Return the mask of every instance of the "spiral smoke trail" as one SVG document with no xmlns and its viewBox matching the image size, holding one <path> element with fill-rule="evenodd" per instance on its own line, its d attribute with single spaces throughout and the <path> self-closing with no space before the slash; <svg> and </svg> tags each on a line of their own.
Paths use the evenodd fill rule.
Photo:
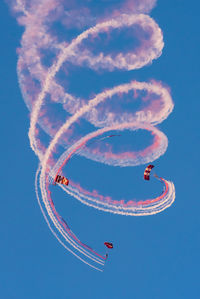
<svg viewBox="0 0 200 299">
<path fill-rule="evenodd" d="M 127 71 L 139 69 L 151 63 L 160 56 L 164 45 L 162 31 L 153 19 L 148 14 L 156 3 L 156 0 L 125 0 L 116 2 L 101 0 L 97 1 L 69 0 L 14 0 L 9 3 L 18 20 L 19 24 L 25 27 L 21 42 L 21 46 L 18 50 L 19 57 L 17 69 L 20 85 L 26 105 L 31 112 L 29 134 L 30 143 L 31 147 L 39 159 L 39 167 L 36 174 L 36 193 L 41 210 L 53 234 L 64 247 L 85 263 L 100 271 L 105 263 L 106 256 L 101 255 L 79 240 L 56 210 L 51 196 L 50 185 L 56 174 L 62 173 L 64 166 L 75 153 L 92 160 L 109 165 L 123 167 L 144 164 L 155 160 L 165 153 L 168 145 L 167 137 L 155 126 L 166 119 L 173 109 L 173 102 L 168 88 L 160 82 L 139 82 L 134 80 L 111 88 L 105 88 L 97 94 L 92 93 L 88 98 L 77 96 L 69 91 L 69 79 L 72 68 L 86 68 L 98 73 L 113 72 L 120 70 Z M 159 178 L 164 187 L 163 194 L 153 199 L 148 199 L 144 201 L 124 200 L 117 201 L 108 196 L 101 195 L 99 191 L 90 191 L 71 181 L 69 187 L 61 186 L 64 191 L 86 205 L 108 212 L 116 214 L 138 216 L 155 214 L 164 210 L 172 204 L 175 198 L 175 188 L 172 182 Z M 87 145 L 91 142 L 99 139 L 103 140 L 105 135 L 112 131 L 126 131 L 132 132 L 142 130 L 149 132 L 152 138 L 152 144 L 142 150 L 116 151 L 111 145 L 102 147 L 98 142 L 94 142 L 92 147 Z M 112 37 L 120 36 L 120 34 L 136 41 L 130 45 L 117 51 L 116 47 L 108 47 L 102 50 L 102 45 L 112 41 Z M 122 103 L 131 103 L 140 99 L 140 108 L 124 110 Z M 79 86 L 78 77 L 75 85 Z M 88 123 L 93 129 L 88 130 Z M 58 33 L 60 26 L 62 30 Z"/>
</svg>

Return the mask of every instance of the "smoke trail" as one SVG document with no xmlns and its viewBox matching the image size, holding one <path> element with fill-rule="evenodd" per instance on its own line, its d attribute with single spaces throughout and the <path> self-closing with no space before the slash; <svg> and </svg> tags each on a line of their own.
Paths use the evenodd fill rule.
<svg viewBox="0 0 200 299">
<path fill-rule="evenodd" d="M 42 212 L 52 232 L 63 246 L 80 259 L 100 272 L 107 258 L 79 240 L 56 210 L 51 194 L 50 182 L 54 180 L 72 156 L 77 153 L 90 159 L 107 165 L 124 167 L 144 164 L 155 160 L 165 153 L 168 143 L 167 137 L 159 130 L 155 126 L 164 121 L 173 110 L 173 102 L 168 88 L 158 81 L 142 82 L 133 81 L 113 87 L 102 88 L 100 92 L 95 94 L 92 90 L 89 98 L 72 93 L 68 87 L 71 67 L 89 69 L 95 72 L 113 72 L 119 70 L 129 71 L 141 68 L 151 63 L 160 56 L 164 45 L 162 31 L 153 19 L 148 14 L 156 4 L 156 0 L 130 0 L 114 2 L 100 0 L 95 3 L 79 0 L 72 1 L 42 0 L 14 0 L 9 2 L 13 12 L 16 16 L 19 23 L 26 28 L 22 37 L 17 70 L 20 85 L 26 105 L 31 112 L 29 135 L 31 147 L 39 159 L 40 165 L 36 174 L 36 194 Z M 156 198 L 139 201 L 122 199 L 118 201 L 109 196 L 104 196 L 97 190 L 90 191 L 71 181 L 68 187 L 60 186 L 66 193 L 87 205 L 103 211 L 116 214 L 137 216 L 152 215 L 161 212 L 170 206 L 175 198 L 175 188 L 172 182 L 159 178 L 163 186 L 163 193 Z M 93 147 L 88 146 L 90 141 L 100 138 L 111 131 L 126 131 L 132 132 L 142 130 L 150 133 L 153 140 L 151 144 L 144 149 L 136 151 L 119 149 L 115 151 L 112 146 L 102 148 L 97 141 Z M 112 36 L 117 37 L 121 34 L 135 41 L 125 48 L 108 46 L 103 49 L 102 45 L 112 43 Z M 124 110 L 123 103 L 133 103 L 137 98 L 141 103 L 134 109 Z M 64 153 L 57 157 L 61 147 L 64 147 Z M 59 25 L 62 29 L 58 35 Z M 63 73 L 68 80 L 64 80 Z"/>
</svg>

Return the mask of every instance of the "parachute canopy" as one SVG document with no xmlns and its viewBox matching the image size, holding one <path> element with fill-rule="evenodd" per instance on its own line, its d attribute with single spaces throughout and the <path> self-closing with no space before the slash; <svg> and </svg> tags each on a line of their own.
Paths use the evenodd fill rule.
<svg viewBox="0 0 200 299">
<path fill-rule="evenodd" d="M 58 174 L 55 178 L 54 182 L 55 186 L 57 182 L 58 183 L 68 186 L 69 182 L 69 180 L 63 176 L 59 175 Z"/>
<path fill-rule="evenodd" d="M 104 242 L 104 244 L 107 248 L 112 249 L 113 248 L 113 244 L 109 242 Z"/>
<path fill-rule="evenodd" d="M 148 165 L 145 170 L 144 173 L 144 179 L 146 180 L 150 180 L 150 173 L 152 169 L 153 167 L 154 169 L 154 165 Z"/>
</svg>

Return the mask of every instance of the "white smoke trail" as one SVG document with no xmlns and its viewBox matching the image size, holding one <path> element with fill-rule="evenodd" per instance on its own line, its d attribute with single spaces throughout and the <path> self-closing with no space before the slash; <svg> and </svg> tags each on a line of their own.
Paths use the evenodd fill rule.
<svg viewBox="0 0 200 299">
<path fill-rule="evenodd" d="M 87 59 L 91 66 L 97 65 L 103 62 L 106 61 L 106 67 L 112 65 L 113 67 L 124 68 L 128 70 L 131 70 L 139 68 L 149 63 L 154 59 L 158 58 L 161 54 L 162 49 L 164 45 L 162 38 L 162 34 L 160 29 L 157 25 L 149 16 L 145 15 L 130 15 L 125 15 L 116 20 L 110 20 L 106 22 L 99 24 L 85 31 L 72 41 L 68 47 L 64 48 L 59 57 L 56 63 L 52 65 L 48 72 L 40 94 L 34 105 L 31 115 L 31 120 L 29 132 L 30 144 L 35 153 L 39 156 L 39 153 L 37 149 L 37 142 L 35 136 L 35 130 L 39 115 L 40 110 L 45 96 L 50 87 L 51 82 L 62 65 L 66 60 L 73 56 L 78 57 L 79 53 L 76 53 L 77 47 L 84 39 L 88 38 L 89 35 L 93 35 L 98 33 L 102 30 L 108 27 L 114 28 L 118 28 L 122 27 L 126 25 L 130 26 L 138 22 L 142 26 L 151 26 L 155 33 L 152 38 L 152 45 L 148 53 L 144 53 L 143 55 L 136 57 L 136 55 L 128 55 L 127 59 L 121 54 L 119 54 L 114 61 L 110 56 L 106 57 L 102 55 L 91 59 L 88 53 L 81 53 L 81 61 Z M 109 96 L 109 93 L 106 95 Z"/>
<path fill-rule="evenodd" d="M 96 18 L 98 24 L 94 23 L 91 6 L 85 10 L 85 17 L 80 18 L 80 11 L 66 2 L 67 12 L 66 11 L 68 28 L 84 26 L 92 24 L 90 28 L 85 30 L 69 41 L 60 42 L 48 29 L 49 23 L 62 15 L 61 10 L 62 4 L 56 0 L 37 0 L 29 1 L 15 0 L 13 4 L 13 9 L 18 15 L 19 23 L 27 26 L 22 38 L 22 48 L 19 53 L 18 70 L 19 80 L 26 103 L 31 112 L 31 118 L 29 132 L 30 145 L 40 160 L 40 166 L 36 174 L 36 192 L 39 205 L 46 221 L 53 234 L 64 247 L 85 263 L 94 268 L 101 271 L 97 265 L 105 265 L 105 258 L 83 244 L 69 229 L 64 226 L 60 217 L 56 211 L 49 190 L 49 179 L 54 179 L 56 174 L 65 163 L 69 155 L 93 138 L 111 130 L 127 130 L 134 131 L 140 129 L 150 131 L 154 137 L 153 144 L 142 152 L 126 153 L 126 157 L 122 154 L 105 153 L 101 155 L 88 149 L 80 153 L 86 157 L 105 164 L 121 167 L 139 165 L 153 161 L 165 153 L 168 143 L 167 137 L 154 126 L 164 121 L 173 110 L 173 103 L 168 89 L 160 83 L 153 81 L 151 83 L 134 81 L 107 89 L 101 92 L 88 101 L 70 94 L 59 83 L 56 76 L 66 62 L 79 66 L 85 65 L 94 70 L 104 69 L 111 71 L 118 69 L 133 70 L 141 68 L 160 56 L 164 45 L 162 31 L 153 19 L 142 12 L 149 12 L 155 4 L 156 0 L 125 0 L 110 11 L 111 18 L 104 12 Z M 175 188 L 172 182 L 160 178 L 164 186 L 164 192 L 157 198 L 138 203 L 109 200 L 98 194 L 94 194 L 72 184 L 67 188 L 60 186 L 63 190 L 83 203 L 94 208 L 115 214 L 137 216 L 152 215 L 167 209 L 175 200 Z M 148 33 L 148 41 L 138 36 L 140 43 L 136 50 L 108 54 L 100 53 L 95 55 L 84 45 L 86 41 L 94 40 L 99 35 L 118 30 L 131 29 L 137 25 L 142 31 Z M 144 91 L 149 95 L 155 94 L 156 100 L 150 99 L 147 107 L 134 112 L 118 114 L 105 108 L 115 95 L 126 95 L 132 91 Z M 101 128 L 78 139 L 70 145 L 57 161 L 52 160 L 53 154 L 57 147 L 72 128 L 80 119 L 84 119 L 97 128 Z M 42 124 L 42 116 L 44 104 L 48 105 L 47 95 L 55 103 L 61 103 L 70 116 L 53 133 L 48 120 Z M 57 57 L 48 69 L 42 63 L 41 49 L 51 49 Z M 47 147 L 42 146 L 38 131 L 38 124 L 52 139 Z M 105 105 L 102 113 L 98 108 L 101 103 Z M 36 82 L 39 87 L 35 88 L 32 82 Z M 29 83 L 31 87 L 32 95 L 29 89 Z M 75 4 L 79 3 L 75 0 Z"/>
</svg>

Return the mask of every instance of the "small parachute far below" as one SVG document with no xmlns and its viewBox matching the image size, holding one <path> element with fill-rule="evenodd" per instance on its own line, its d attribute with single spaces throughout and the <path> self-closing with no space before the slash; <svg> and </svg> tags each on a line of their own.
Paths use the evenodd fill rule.
<svg viewBox="0 0 200 299">
<path fill-rule="evenodd" d="M 151 164 L 147 166 L 144 172 L 144 180 L 150 180 L 150 173 L 151 171 L 154 167 L 154 165 L 151 165 Z"/>
<path fill-rule="evenodd" d="M 55 180 L 54 178 L 54 183 L 52 184 L 56 185 L 56 183 L 62 184 L 68 186 L 69 182 L 69 180 L 63 176 L 59 175 L 56 175 Z"/>
<path fill-rule="evenodd" d="M 113 243 L 109 242 L 104 242 L 104 244 L 107 248 L 112 249 L 113 249 Z"/>
</svg>

